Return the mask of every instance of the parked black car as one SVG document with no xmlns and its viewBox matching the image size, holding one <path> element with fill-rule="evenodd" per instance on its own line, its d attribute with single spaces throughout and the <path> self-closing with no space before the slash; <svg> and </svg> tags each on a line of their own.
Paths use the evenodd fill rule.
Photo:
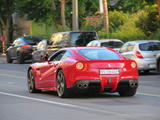
<svg viewBox="0 0 160 120">
<path fill-rule="evenodd" d="M 33 62 L 43 61 L 46 58 L 53 54 L 53 53 L 61 48 L 65 47 L 80 46 L 86 46 L 86 44 L 93 40 L 99 39 L 98 38 L 98 36 L 96 32 L 94 31 L 79 31 L 75 32 L 71 31 L 73 32 L 60 32 L 52 34 L 51 39 L 49 40 L 44 40 L 40 42 L 37 46 L 37 50 L 35 50 L 32 54 L 33 58 L 32 59 Z"/>
<path fill-rule="evenodd" d="M 33 52 L 35 48 L 35 44 L 36 46 L 38 42 L 39 43 L 42 39 L 42 37 L 30 36 L 26 36 L 24 37 L 20 37 L 15 40 L 14 41 L 12 45 L 8 48 L 6 52 L 7 60 L 8 63 L 12 63 L 13 60 L 18 60 L 16 61 L 20 64 L 23 64 L 25 60 L 28 60 L 32 58 L 32 52 Z"/>
</svg>

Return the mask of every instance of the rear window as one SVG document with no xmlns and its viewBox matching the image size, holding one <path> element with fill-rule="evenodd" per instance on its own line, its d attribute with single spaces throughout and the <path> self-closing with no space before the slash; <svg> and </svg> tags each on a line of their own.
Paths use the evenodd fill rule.
<svg viewBox="0 0 160 120">
<path fill-rule="evenodd" d="M 101 48 L 103 49 L 99 48 L 101 49 L 83 49 L 79 50 L 79 53 L 86 58 L 92 60 L 119 60 L 120 58 L 120 56 L 116 53 L 110 50 L 105 49 Z"/>
<path fill-rule="evenodd" d="M 121 42 L 111 41 L 109 42 L 105 42 L 101 43 L 101 46 L 112 48 L 118 48 L 122 47 L 123 43 Z"/>
<path fill-rule="evenodd" d="M 96 33 L 97 32 L 74 32 L 72 33 L 71 34 L 71 45 L 74 46 L 86 46 L 86 43 L 87 45 L 90 41 L 98 39 Z"/>
<path fill-rule="evenodd" d="M 39 37 L 32 36 L 28 36 L 23 38 L 26 43 L 31 45 L 35 45 L 39 43 L 43 38 Z"/>
<path fill-rule="evenodd" d="M 147 42 L 149 43 L 144 43 L 139 45 L 139 49 L 142 51 L 153 51 L 160 50 L 160 42 Z"/>
</svg>

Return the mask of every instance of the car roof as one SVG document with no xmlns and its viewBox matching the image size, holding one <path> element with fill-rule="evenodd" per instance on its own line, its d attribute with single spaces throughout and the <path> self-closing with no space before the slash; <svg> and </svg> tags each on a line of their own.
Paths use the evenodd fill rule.
<svg viewBox="0 0 160 120">
<path fill-rule="evenodd" d="M 90 42 L 97 41 L 101 43 L 106 42 L 116 41 L 117 42 L 124 42 L 118 39 L 101 39 L 99 40 L 94 40 Z"/>
<path fill-rule="evenodd" d="M 52 34 L 63 33 L 68 33 L 66 34 L 75 33 L 82 33 L 93 32 L 97 32 L 95 31 L 68 31 L 64 32 L 56 32 Z"/>
<path fill-rule="evenodd" d="M 160 42 L 159 40 L 138 40 L 134 41 L 125 42 L 127 43 L 138 44 L 150 42 Z"/>
<path fill-rule="evenodd" d="M 102 49 L 111 50 L 111 48 L 101 47 L 96 46 L 94 47 L 68 47 L 60 49 L 59 51 L 64 50 L 69 50 L 74 51 L 86 49 Z"/>
<path fill-rule="evenodd" d="M 88 49 L 104 49 L 102 48 L 107 49 L 104 47 L 99 47 L 95 46 L 97 47 L 68 47 L 60 49 L 61 50 L 75 50 Z"/>
</svg>

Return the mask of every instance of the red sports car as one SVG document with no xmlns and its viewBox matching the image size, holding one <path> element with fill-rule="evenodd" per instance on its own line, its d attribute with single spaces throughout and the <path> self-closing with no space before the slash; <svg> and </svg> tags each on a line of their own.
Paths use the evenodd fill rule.
<svg viewBox="0 0 160 120">
<path fill-rule="evenodd" d="M 131 96 L 135 95 L 138 85 L 138 74 L 137 65 L 135 61 L 127 59 L 120 54 L 114 50 L 110 48 L 88 47 L 73 47 L 71 48 L 67 48 L 61 49 L 53 54 L 46 62 L 36 63 L 32 64 L 28 69 L 28 73 L 27 75 L 29 92 L 33 93 L 34 92 L 38 92 L 42 90 L 50 90 L 57 91 L 58 97 L 69 97 L 70 93 L 78 91 L 91 92 L 118 92 L 122 96 Z"/>
</svg>

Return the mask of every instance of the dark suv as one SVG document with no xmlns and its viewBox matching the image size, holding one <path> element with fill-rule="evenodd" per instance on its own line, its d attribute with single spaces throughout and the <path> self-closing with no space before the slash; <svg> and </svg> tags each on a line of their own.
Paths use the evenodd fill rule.
<svg viewBox="0 0 160 120">
<path fill-rule="evenodd" d="M 45 56 L 49 56 L 53 54 L 53 53 L 61 48 L 65 47 L 69 47 L 76 46 L 74 47 L 81 46 L 86 46 L 90 41 L 98 39 L 98 36 L 96 32 L 94 31 L 79 31 L 75 32 L 71 31 L 73 32 L 60 32 L 52 34 L 51 39 L 47 41 L 48 40 L 44 40 L 40 42 L 37 46 L 37 50 L 32 53 L 33 55 L 33 62 L 35 62 L 43 60 L 44 57 L 45 59 Z"/>
<path fill-rule="evenodd" d="M 6 53 L 7 61 L 8 63 L 12 63 L 13 60 L 18 60 L 16 61 L 20 64 L 24 63 L 25 60 L 28 60 L 32 58 L 32 53 L 35 48 L 35 45 L 43 39 L 41 37 L 31 36 L 24 36 L 26 37 L 22 37 L 15 39 L 17 40 L 14 40 L 13 44 L 7 49 Z"/>
</svg>

